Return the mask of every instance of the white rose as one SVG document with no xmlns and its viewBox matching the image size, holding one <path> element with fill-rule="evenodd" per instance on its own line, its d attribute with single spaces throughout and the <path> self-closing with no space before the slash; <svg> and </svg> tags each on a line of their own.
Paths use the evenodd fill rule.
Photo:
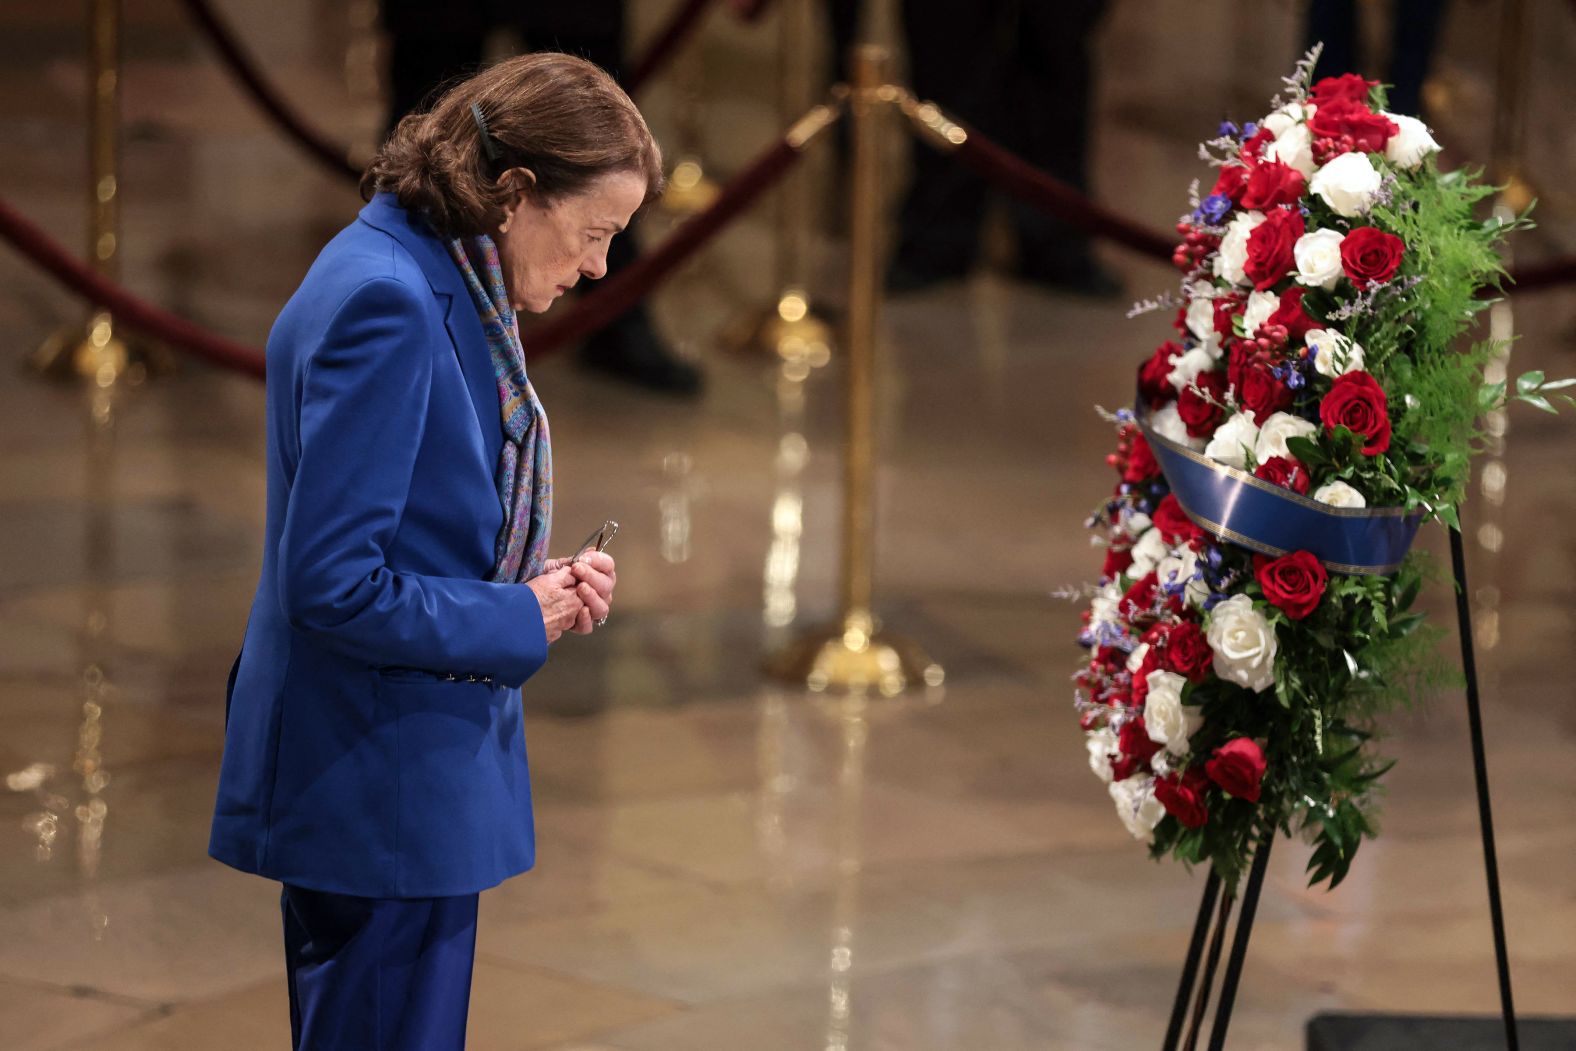
<svg viewBox="0 0 1576 1051">
<path fill-rule="evenodd" d="M 1203 441 L 1188 434 L 1186 425 L 1180 416 L 1177 406 L 1173 401 L 1151 415 L 1148 422 L 1152 430 L 1157 434 L 1173 442 L 1195 450 L 1202 448 Z"/>
<path fill-rule="evenodd" d="M 1384 116 L 1397 124 L 1399 131 L 1386 142 L 1385 157 L 1393 164 L 1405 170 L 1413 170 L 1420 166 L 1428 154 L 1439 151 L 1440 146 L 1433 138 L 1427 126 L 1417 118 L 1385 112 Z"/>
<path fill-rule="evenodd" d="M 1260 693 L 1273 685 L 1277 640 L 1272 626 L 1253 606 L 1248 595 L 1238 594 L 1216 605 L 1211 613 L 1206 637 L 1214 652 L 1213 668 L 1217 676 Z"/>
<path fill-rule="evenodd" d="M 1243 323 L 1244 332 L 1248 338 L 1253 338 L 1259 328 L 1279 306 L 1279 296 L 1270 291 L 1256 291 L 1249 294 L 1244 308 Z"/>
<path fill-rule="evenodd" d="M 1124 510 L 1123 527 L 1130 537 L 1137 537 L 1149 528 L 1152 523 L 1150 516 L 1140 511 L 1130 509 Z"/>
<path fill-rule="evenodd" d="M 1185 317 L 1187 328 L 1200 342 L 1207 342 L 1216 337 L 1213 321 L 1214 317 L 1214 304 L 1212 299 L 1200 294 L 1196 285 L 1188 305 Z M 1205 290 L 1211 286 L 1204 285 Z"/>
<path fill-rule="evenodd" d="M 1250 413 L 1242 412 L 1234 415 L 1217 429 L 1204 450 L 1207 457 L 1240 469 L 1247 469 L 1246 455 L 1256 448 L 1260 430 Z"/>
<path fill-rule="evenodd" d="M 1350 218 L 1362 215 L 1368 211 L 1383 179 L 1366 154 L 1353 151 L 1336 157 L 1313 174 L 1309 187 L 1310 191 L 1319 196 L 1339 215 Z"/>
<path fill-rule="evenodd" d="M 1140 643 L 1130 654 L 1125 666 L 1127 671 L 1136 672 L 1141 667 L 1151 648 L 1150 643 Z"/>
<path fill-rule="evenodd" d="M 1113 582 L 1102 588 L 1091 601 L 1089 626 L 1091 631 L 1097 631 L 1101 624 L 1115 624 L 1120 620 L 1119 604 L 1124 592 Z"/>
<path fill-rule="evenodd" d="M 1362 346 L 1339 332 L 1332 330 L 1315 329 L 1307 332 L 1306 341 L 1315 370 L 1321 375 L 1332 378 L 1364 368 L 1364 351 Z"/>
<path fill-rule="evenodd" d="M 1150 528 L 1130 550 L 1134 560 L 1126 572 L 1128 576 L 1138 580 L 1156 569 L 1160 560 L 1168 554 L 1170 549 L 1158 528 Z"/>
<path fill-rule="evenodd" d="M 1223 237 L 1214 262 L 1214 271 L 1217 276 L 1237 285 L 1249 284 L 1246 278 L 1244 269 L 1247 258 L 1247 241 L 1252 232 L 1265 218 L 1264 212 L 1248 211 L 1238 215 L 1231 220 Z"/>
<path fill-rule="evenodd" d="M 1210 593 L 1209 587 L 1198 573 L 1198 557 L 1191 547 L 1183 546 L 1160 561 L 1156 568 L 1158 582 L 1162 584 L 1184 584 L 1183 598 L 1185 602 L 1199 608 Z"/>
<path fill-rule="evenodd" d="M 1111 782 L 1108 788 L 1109 793 L 1116 805 L 1117 812 L 1124 825 L 1135 838 L 1147 843 L 1152 842 L 1154 837 L 1154 828 L 1165 815 L 1164 806 L 1154 797 L 1152 777 L 1134 777 Z"/>
<path fill-rule="evenodd" d="M 1294 259 L 1298 272 L 1297 281 L 1304 285 L 1329 290 L 1344 273 L 1340 252 L 1344 235 L 1334 229 L 1320 229 L 1305 234 L 1294 244 Z"/>
<path fill-rule="evenodd" d="M 1216 356 L 1203 347 L 1195 347 L 1169 359 L 1172 365 L 1172 370 L 1168 377 L 1169 381 L 1179 392 L 1192 385 L 1199 374 L 1212 368 L 1216 362 Z"/>
<path fill-rule="evenodd" d="M 1290 126 L 1276 136 L 1274 141 L 1265 148 L 1263 156 L 1266 161 L 1278 161 L 1298 171 L 1306 178 L 1314 173 L 1315 164 L 1312 152 L 1311 133 L 1305 124 L 1298 123 Z"/>
<path fill-rule="evenodd" d="M 1356 489 L 1344 481 L 1336 480 L 1328 483 L 1316 490 L 1312 495 L 1314 500 L 1336 507 L 1351 508 L 1363 508 L 1367 506 L 1365 497 Z"/>
<path fill-rule="evenodd" d="M 1089 732 L 1086 736 L 1086 745 L 1091 769 L 1102 781 L 1110 783 L 1113 776 L 1111 765 L 1112 754 L 1117 750 L 1117 736 L 1112 730 L 1103 727 Z"/>
<path fill-rule="evenodd" d="M 1316 110 L 1312 104 L 1304 104 L 1296 102 L 1290 102 L 1267 116 L 1260 123 L 1260 127 L 1268 129 L 1273 136 L 1278 137 L 1296 124 L 1309 118 Z"/>
<path fill-rule="evenodd" d="M 1149 673 L 1146 679 L 1149 686 L 1144 709 L 1145 730 L 1151 740 L 1162 745 L 1175 756 L 1187 754 L 1189 737 L 1202 725 L 1202 717 L 1198 710 L 1184 705 L 1180 694 L 1187 681 L 1185 677 L 1165 670 L 1157 670 Z"/>
<path fill-rule="evenodd" d="M 1171 772 L 1170 757 L 1168 753 L 1162 749 L 1151 756 L 1150 761 L 1150 766 L 1156 778 L 1167 776 Z"/>
<path fill-rule="evenodd" d="M 1262 464 L 1277 456 L 1294 458 L 1286 443 L 1289 438 L 1310 436 L 1317 433 L 1318 426 L 1312 422 L 1285 412 L 1276 412 L 1263 424 L 1259 432 L 1254 450 L 1256 462 Z"/>
</svg>

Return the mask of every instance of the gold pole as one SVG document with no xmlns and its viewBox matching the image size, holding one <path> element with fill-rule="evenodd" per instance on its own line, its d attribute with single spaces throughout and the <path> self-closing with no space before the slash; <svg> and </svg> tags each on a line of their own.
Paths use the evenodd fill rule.
<svg viewBox="0 0 1576 1051">
<path fill-rule="evenodd" d="M 789 173 L 776 196 L 775 219 L 774 285 L 778 292 L 773 304 L 752 314 L 723 339 L 735 349 L 775 355 L 803 371 L 825 365 L 830 359 L 832 337 L 830 325 L 813 311 L 806 285 L 812 238 L 811 173 L 803 170 Z M 777 56 L 780 118 L 784 123 L 796 119 L 809 106 L 813 91 L 811 79 L 813 0 L 781 0 Z"/>
<path fill-rule="evenodd" d="M 89 35 L 89 223 L 88 256 L 95 271 L 111 280 L 119 280 L 119 189 L 118 180 L 120 48 L 120 0 L 91 0 Z M 93 311 L 85 325 L 72 324 L 54 333 L 35 353 L 30 364 L 38 373 L 55 376 L 77 376 L 89 379 L 102 389 L 112 388 L 123 379 L 132 384 L 140 383 L 150 371 L 168 372 L 173 364 L 167 354 L 139 340 L 128 340 L 116 332 L 110 312 L 100 309 Z"/>
<path fill-rule="evenodd" d="M 675 219 L 681 220 L 704 210 L 712 204 L 720 193 L 720 186 L 706 171 L 702 158 L 702 107 L 704 99 L 704 53 L 698 47 L 689 57 L 678 61 L 674 77 L 676 98 L 675 121 L 677 127 L 678 153 L 658 205 L 662 210 Z"/>
<path fill-rule="evenodd" d="M 1524 129 L 1526 44 L 1524 0 L 1503 0 L 1497 58 L 1495 104 L 1491 148 L 1491 167 L 1493 178 L 1504 187 L 1498 202 L 1516 213 L 1523 211 L 1533 201 L 1534 193 L 1522 170 L 1521 149 Z"/>
<path fill-rule="evenodd" d="M 872 611 L 874 540 L 875 442 L 874 438 L 876 327 L 879 298 L 880 224 L 883 212 L 879 115 L 902 94 L 887 82 L 888 52 L 878 46 L 862 45 L 855 49 L 851 98 L 853 158 L 850 185 L 850 276 L 847 324 L 848 368 L 847 436 L 845 450 L 840 622 L 806 635 L 769 661 L 768 670 L 817 690 L 836 689 L 862 692 L 872 688 L 890 696 L 917 685 L 941 686 L 944 671 L 912 643 L 883 633 Z"/>
</svg>

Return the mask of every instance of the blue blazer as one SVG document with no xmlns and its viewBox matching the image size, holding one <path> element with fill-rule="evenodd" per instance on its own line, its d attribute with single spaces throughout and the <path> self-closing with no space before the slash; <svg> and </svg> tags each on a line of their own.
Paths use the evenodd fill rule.
<svg viewBox="0 0 1576 1051">
<path fill-rule="evenodd" d="M 241 653 L 231 674 L 225 746 L 210 844 L 211 856 L 239 869 L 308 888 L 369 897 L 432 897 L 476 892 L 532 867 L 534 835 L 519 687 L 547 660 L 541 608 L 527 585 L 487 583 L 504 514 L 494 478 L 503 435 L 491 357 L 471 298 L 442 241 L 381 193 L 321 253 L 273 326 L 267 345 L 267 505 L 264 562 Z"/>
</svg>

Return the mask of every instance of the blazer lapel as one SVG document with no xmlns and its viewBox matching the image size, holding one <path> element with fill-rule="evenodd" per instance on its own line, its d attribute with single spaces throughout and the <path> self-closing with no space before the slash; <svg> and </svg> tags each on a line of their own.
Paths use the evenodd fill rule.
<svg viewBox="0 0 1576 1051">
<path fill-rule="evenodd" d="M 423 224 L 405 212 L 392 194 L 379 193 L 361 210 L 360 219 L 394 237 L 411 254 L 427 278 L 433 293 L 444 302 L 444 323 L 453 344 L 491 461 L 496 463 L 503 441 L 500 404 L 491 354 L 468 288 L 445 244 Z"/>
</svg>

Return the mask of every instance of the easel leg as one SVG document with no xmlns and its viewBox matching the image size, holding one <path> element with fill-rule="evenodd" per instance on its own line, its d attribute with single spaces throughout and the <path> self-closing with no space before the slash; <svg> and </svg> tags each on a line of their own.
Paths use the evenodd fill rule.
<svg viewBox="0 0 1576 1051">
<path fill-rule="evenodd" d="M 1186 1019 L 1188 1007 L 1220 887 L 1219 875 L 1212 868 L 1207 878 L 1168 1026 L 1161 1051 L 1175 1051 Z"/>
<path fill-rule="evenodd" d="M 1208 1047 L 1210 1051 L 1223 1050 L 1255 916 L 1257 904 L 1265 877 L 1276 830 L 1272 825 L 1266 829 L 1256 852 L 1245 889 L 1232 948 L 1223 980 L 1220 1003 L 1217 1009 Z"/>
<path fill-rule="evenodd" d="M 1466 694 L 1471 744 L 1489 901 L 1503 1017 L 1509 1051 L 1518 1051 L 1519 1047 L 1494 835 L 1476 666 L 1463 540 L 1460 531 L 1450 530 L 1450 544 L 1456 591 L 1456 600 L 1463 673 L 1466 680 Z"/>
</svg>

